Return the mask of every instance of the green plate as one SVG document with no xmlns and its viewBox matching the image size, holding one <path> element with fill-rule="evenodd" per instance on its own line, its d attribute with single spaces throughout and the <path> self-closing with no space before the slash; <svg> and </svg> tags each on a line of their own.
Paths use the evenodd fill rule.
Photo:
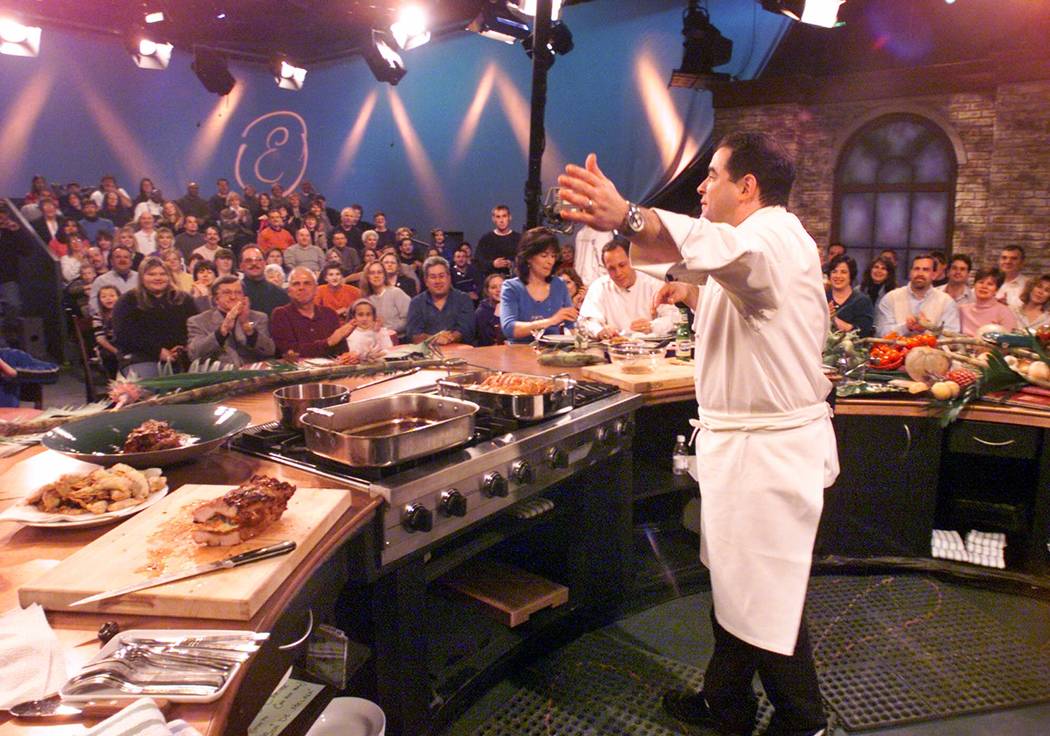
<svg viewBox="0 0 1050 736">
<path fill-rule="evenodd" d="M 199 457 L 217 448 L 229 437 L 248 426 L 250 419 L 248 413 L 226 406 L 213 404 L 134 407 L 117 412 L 98 414 L 65 424 L 46 433 L 41 442 L 47 448 L 77 459 L 107 466 L 121 462 L 137 468 L 163 467 Z M 165 420 L 175 431 L 187 434 L 187 443 L 180 447 L 139 453 L 124 453 L 120 451 L 128 434 L 148 419 Z"/>
</svg>

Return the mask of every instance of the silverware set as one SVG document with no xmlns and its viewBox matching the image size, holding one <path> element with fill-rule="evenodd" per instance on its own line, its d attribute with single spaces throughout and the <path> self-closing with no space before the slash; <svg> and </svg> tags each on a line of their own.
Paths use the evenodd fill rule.
<svg viewBox="0 0 1050 736">
<path fill-rule="evenodd" d="M 63 695 L 77 697 L 108 691 L 132 695 L 208 697 L 220 691 L 239 666 L 254 653 L 269 635 L 250 632 L 200 636 L 138 637 L 127 631 L 105 655 L 90 662 L 65 684 L 62 690 Z"/>
</svg>

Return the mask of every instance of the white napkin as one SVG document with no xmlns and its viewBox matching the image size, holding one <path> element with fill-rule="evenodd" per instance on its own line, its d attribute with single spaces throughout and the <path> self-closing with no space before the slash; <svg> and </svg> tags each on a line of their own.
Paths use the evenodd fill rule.
<svg viewBox="0 0 1050 736">
<path fill-rule="evenodd" d="M 42 607 L 37 603 L 25 609 L 15 608 L 0 615 L 0 709 L 5 709 L 22 702 L 44 698 L 56 692 L 67 678 L 63 653 L 58 640 L 48 623 Z"/>
<path fill-rule="evenodd" d="M 154 736 L 200 736 L 200 732 L 184 721 L 178 719 L 167 723 L 164 716 L 152 699 L 143 697 L 135 701 L 120 711 L 89 730 L 85 736 Z"/>
</svg>

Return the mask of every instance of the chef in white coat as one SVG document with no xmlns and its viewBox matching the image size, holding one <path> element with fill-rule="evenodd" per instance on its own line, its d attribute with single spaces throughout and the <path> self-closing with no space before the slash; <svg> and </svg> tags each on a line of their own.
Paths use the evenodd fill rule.
<svg viewBox="0 0 1050 736">
<path fill-rule="evenodd" d="M 815 537 L 822 509 L 823 491 L 838 475 L 837 451 L 827 398 L 832 386 L 821 371 L 821 353 L 829 322 L 817 246 L 796 217 L 785 210 L 795 171 L 788 154 L 770 137 L 759 132 L 728 135 L 717 146 L 705 180 L 699 185 L 702 213 L 699 219 L 626 202 L 590 154 L 584 167 L 570 165 L 559 179 L 563 198 L 579 209 L 563 211 L 562 216 L 603 230 L 615 228 L 633 242 L 632 255 L 637 265 L 683 261 L 690 270 L 709 277 L 704 287 L 671 282 L 657 295 L 656 304 L 683 302 L 695 311 L 696 393 L 699 407 L 697 449 L 702 504 L 701 557 L 711 572 L 715 645 L 701 692 L 670 691 L 664 697 L 664 707 L 678 719 L 729 733 L 751 733 L 757 709 L 751 682 L 756 671 L 776 711 L 767 734 L 810 736 L 824 733 L 826 724 L 803 610 Z"/>
</svg>

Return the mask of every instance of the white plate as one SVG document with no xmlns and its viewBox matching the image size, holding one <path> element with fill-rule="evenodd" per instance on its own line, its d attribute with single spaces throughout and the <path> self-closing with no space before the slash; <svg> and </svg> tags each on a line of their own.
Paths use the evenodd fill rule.
<svg viewBox="0 0 1050 736">
<path fill-rule="evenodd" d="M 369 700 L 353 697 L 340 697 L 332 700 L 307 732 L 306 736 L 385 736 L 385 715 L 378 705 Z"/>
<path fill-rule="evenodd" d="M 175 629 L 143 630 L 134 629 L 120 632 L 114 636 L 84 667 L 108 656 L 118 648 L 125 637 L 162 639 L 214 635 L 244 634 L 244 630 Z M 107 700 L 135 701 L 143 696 L 126 693 L 116 690 L 94 690 L 82 693 L 66 694 L 64 685 L 60 692 L 63 701 L 81 702 L 106 699 Z M 219 699 L 226 692 L 240 667 L 241 663 L 236 663 L 226 678 L 224 685 L 213 693 L 208 695 L 150 695 L 177 703 L 208 703 Z"/>
<path fill-rule="evenodd" d="M 104 514 L 91 514 L 73 515 L 42 512 L 24 501 L 10 507 L 0 515 L 0 521 L 12 521 L 39 528 L 83 528 L 106 524 L 135 514 L 159 502 L 169 491 L 169 486 L 165 486 L 159 490 L 152 493 L 140 504 Z M 160 476 L 162 472 L 160 468 L 149 468 L 142 471 L 148 478 Z"/>
</svg>

